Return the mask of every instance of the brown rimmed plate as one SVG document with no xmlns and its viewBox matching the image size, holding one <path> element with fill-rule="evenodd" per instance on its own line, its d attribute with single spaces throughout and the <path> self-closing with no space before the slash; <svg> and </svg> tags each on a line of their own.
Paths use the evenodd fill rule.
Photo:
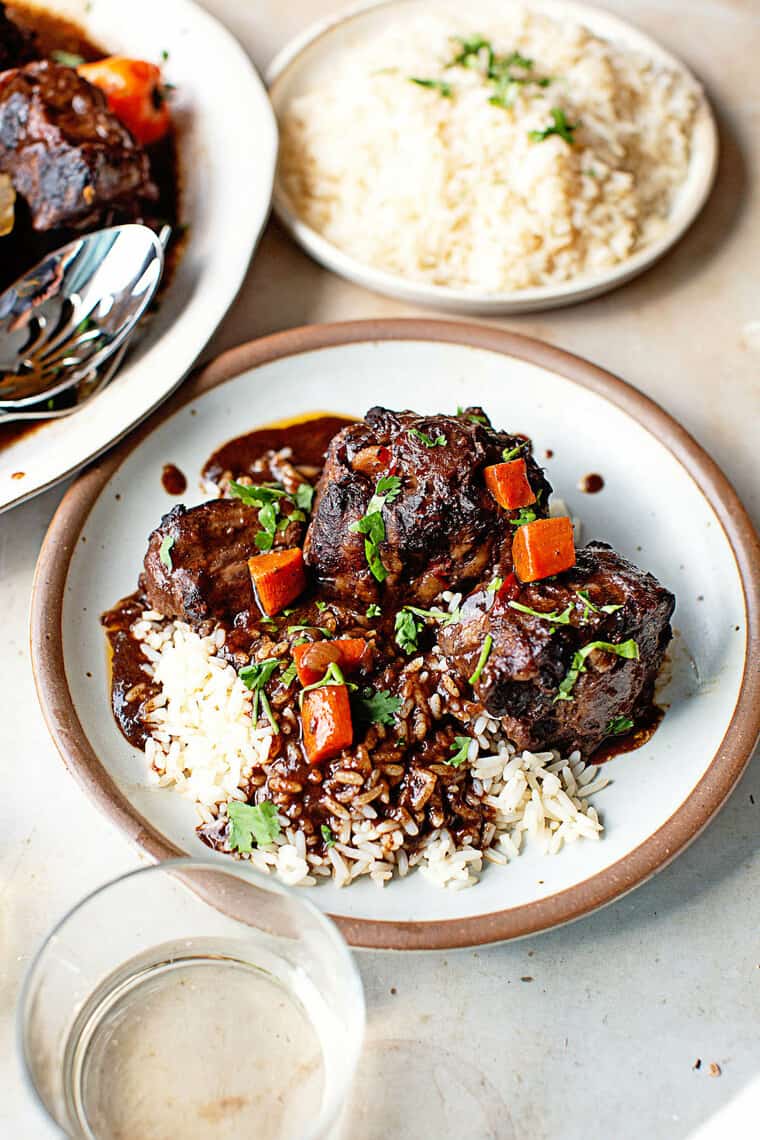
<svg viewBox="0 0 760 1140">
<path fill-rule="evenodd" d="M 658 576 L 677 594 L 674 646 L 661 699 L 669 708 L 662 724 L 646 747 L 608 762 L 612 783 L 595 800 L 606 828 L 601 843 L 579 842 L 550 858 L 528 849 L 507 867 L 487 866 L 478 885 L 460 892 L 438 889 L 416 873 L 381 890 L 366 881 L 341 890 L 325 884 L 313 890 L 314 901 L 334 916 L 353 945 L 403 949 L 448 948 L 522 937 L 580 917 L 638 886 L 682 851 L 718 811 L 740 777 L 760 732 L 760 675 L 748 667 L 760 651 L 758 538 L 733 489 L 707 454 L 662 409 L 625 383 L 577 357 L 530 339 L 485 327 L 421 320 L 311 326 L 264 338 L 226 353 L 197 375 L 153 418 L 73 484 L 53 520 L 40 556 L 32 605 L 32 657 L 41 705 L 53 738 L 69 769 L 112 820 L 154 859 L 201 852 L 192 805 L 174 793 L 149 784 L 142 756 L 123 741 L 112 719 L 108 701 L 108 672 L 99 614 L 134 587 L 148 532 L 174 501 L 160 485 L 163 464 L 173 462 L 189 476 L 188 505 L 205 498 L 196 481 L 204 459 L 223 439 L 271 421 L 323 409 L 357 415 L 376 403 L 434 411 L 481 402 L 497 424 L 531 434 L 553 484 L 583 522 L 585 538 L 603 538 Z M 597 495 L 579 495 L 576 484 L 586 472 L 602 473 L 606 487 Z"/>
</svg>

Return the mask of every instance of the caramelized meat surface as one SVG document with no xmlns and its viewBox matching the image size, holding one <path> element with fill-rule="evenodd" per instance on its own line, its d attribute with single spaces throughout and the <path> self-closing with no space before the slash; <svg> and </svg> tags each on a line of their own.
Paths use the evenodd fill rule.
<svg viewBox="0 0 760 1140">
<path fill-rule="evenodd" d="M 670 620 L 676 600 L 652 575 L 638 569 L 603 543 L 591 543 L 578 552 L 575 568 L 555 578 L 495 593 L 483 588 L 472 594 L 462 606 L 461 621 L 440 630 L 438 642 L 453 671 L 465 680 L 474 674 L 488 636 L 492 639 L 491 651 L 473 688 L 476 698 L 493 715 L 501 719 L 507 734 L 518 747 L 533 750 L 578 748 L 588 755 L 610 734 L 610 725 L 618 718 L 634 720 L 651 703 L 655 678 L 672 635 Z M 559 688 L 573 669 L 575 654 L 596 642 L 618 645 L 635 640 L 638 656 L 633 660 L 599 648 L 587 651 L 577 678 L 564 699 Z M 543 616 L 524 612 L 532 609 Z"/>
<path fill-rule="evenodd" d="M 86 228 L 139 216 L 141 202 L 155 198 L 157 192 L 151 181 L 148 156 L 108 108 L 105 95 L 71 69 L 45 59 L 0 73 L 0 171 L 9 175 L 17 193 L 26 201 L 34 230 L 44 231 L 59 227 Z"/>
<path fill-rule="evenodd" d="M 232 621 L 257 610 L 247 560 L 258 552 L 256 537 L 262 530 L 256 509 L 245 505 L 237 499 L 217 499 L 188 510 L 180 504 L 165 516 L 150 536 L 141 583 L 150 606 L 163 615 L 196 624 L 207 620 Z M 275 535 L 274 546 L 295 546 L 303 532 L 299 523 L 292 523 Z"/>
<path fill-rule="evenodd" d="M 442 590 L 471 588 L 492 565 L 507 573 L 511 568 L 511 514 L 499 507 L 484 483 L 483 468 L 502 461 L 503 453 L 519 447 L 526 460 L 529 482 L 539 501 L 532 507 L 538 517 L 545 514 L 551 488 L 530 455 L 529 441 L 493 429 L 481 408 L 470 408 L 457 415 L 422 416 L 410 411 L 394 412 L 378 407 L 369 410 L 363 422 L 347 427 L 332 439 L 319 483 L 304 553 L 323 591 L 329 596 L 373 602 L 383 595 L 424 605 L 430 603 Z M 368 562 L 364 535 L 355 529 L 365 515 L 380 481 L 390 477 L 399 481 L 381 508 L 384 536 L 378 547 L 382 584 Z"/>
</svg>

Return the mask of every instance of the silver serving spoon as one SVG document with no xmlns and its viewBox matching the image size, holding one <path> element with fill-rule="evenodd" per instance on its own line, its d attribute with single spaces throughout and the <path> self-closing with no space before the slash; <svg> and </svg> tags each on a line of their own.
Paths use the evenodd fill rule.
<svg viewBox="0 0 760 1140">
<path fill-rule="evenodd" d="M 47 400 L 43 405 L 37 404 L 18 412 L 8 412 L 0 411 L 0 427 L 10 423 L 44 421 L 64 418 L 72 415 L 93 399 L 109 384 L 121 366 L 129 344 L 122 344 L 121 348 L 99 368 L 85 374 L 77 385 L 75 402 L 68 407 L 49 409 Z"/>
<path fill-rule="evenodd" d="M 147 226 L 128 224 L 86 234 L 51 254 L 0 295 L 0 411 L 14 412 L 29 408 L 91 378 L 102 363 L 119 349 L 151 302 L 160 281 L 164 262 L 163 241 Z"/>
</svg>

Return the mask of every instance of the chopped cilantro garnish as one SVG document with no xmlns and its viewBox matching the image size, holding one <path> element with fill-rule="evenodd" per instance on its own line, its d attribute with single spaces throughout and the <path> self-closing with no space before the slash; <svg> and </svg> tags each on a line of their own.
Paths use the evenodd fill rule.
<svg viewBox="0 0 760 1140">
<path fill-rule="evenodd" d="M 460 50 L 447 66 L 462 66 L 468 68 L 476 68 L 480 62 L 481 53 L 484 49 L 487 53 L 486 62 L 488 71 L 492 67 L 494 56 L 492 45 L 489 41 L 478 35 L 467 38 L 459 37 L 452 37 L 460 46 Z"/>
<path fill-rule="evenodd" d="M 356 690 L 357 686 L 351 682 L 347 682 L 339 665 L 335 662 L 330 662 L 323 677 L 318 681 L 304 687 L 301 692 L 300 699 L 309 691 L 331 685 L 340 685 L 345 686 L 350 690 Z"/>
<path fill-rule="evenodd" d="M 324 612 L 327 608 L 327 603 L 321 600 L 317 600 L 315 604 L 317 609 L 320 613 Z"/>
<path fill-rule="evenodd" d="M 242 667 L 238 675 L 246 688 L 253 692 L 253 697 L 251 714 L 254 725 L 258 719 L 259 702 L 272 728 L 274 735 L 279 734 L 279 729 L 264 688 L 267 683 L 281 663 L 278 658 L 271 658 Z"/>
<path fill-rule="evenodd" d="M 280 486 L 268 483 L 264 484 L 246 485 L 231 480 L 229 490 L 232 496 L 239 499 L 246 505 L 259 508 L 258 520 L 262 529 L 255 537 L 254 541 L 259 550 L 266 551 L 271 550 L 277 533 L 284 531 L 291 522 L 305 521 L 306 517 L 305 511 L 310 510 L 314 489 L 307 483 L 300 484 L 295 494 L 291 495 Z M 281 512 L 281 504 L 284 499 L 295 505 L 288 515 Z"/>
<path fill-rule="evenodd" d="M 584 622 L 588 621 L 590 613 L 601 613 L 611 614 L 622 608 L 622 604 L 609 604 L 601 606 L 594 605 L 589 596 L 588 590 L 576 590 L 575 592 L 584 604 L 584 610 L 581 620 Z"/>
<path fill-rule="evenodd" d="M 368 607 L 366 611 L 366 618 L 371 619 L 381 616 L 382 611 L 380 606 L 375 603 L 371 603 Z"/>
<path fill-rule="evenodd" d="M 168 572 L 172 572 L 173 567 L 172 557 L 170 552 L 176 540 L 170 535 L 165 535 L 160 545 L 159 552 L 159 559 Z"/>
<path fill-rule="evenodd" d="M 565 625 L 570 624 L 570 618 L 574 608 L 570 605 L 561 613 L 554 611 L 538 611 L 513 600 L 509 600 L 508 605 L 515 610 L 547 621 L 554 625 L 560 624 Z"/>
<path fill-rule="evenodd" d="M 395 715 L 403 702 L 401 697 L 393 697 L 389 691 L 375 690 L 367 686 L 355 695 L 353 702 L 359 720 L 364 723 L 390 725 L 394 723 Z"/>
<path fill-rule="evenodd" d="M 496 592 L 500 589 L 503 584 L 503 578 L 499 576 L 495 576 L 490 583 L 486 587 L 487 592 Z"/>
<path fill-rule="evenodd" d="M 295 662 L 292 662 L 283 672 L 280 678 L 281 683 L 287 687 L 289 687 L 292 682 L 295 678 L 297 673 Z"/>
<path fill-rule="evenodd" d="M 415 84 L 424 88 L 432 89 L 438 91 L 442 97 L 450 98 L 452 94 L 452 87 L 447 81 L 431 78 L 409 77 L 410 81 Z"/>
<path fill-rule="evenodd" d="M 467 760 L 469 749 L 471 742 L 471 738 L 466 736 L 455 736 L 454 741 L 450 746 L 453 755 L 449 758 L 444 758 L 444 763 L 454 767 L 458 767 Z"/>
<path fill-rule="evenodd" d="M 634 726 L 634 722 L 630 717 L 622 716 L 618 716 L 611 719 L 608 723 L 605 731 L 605 735 L 622 735 L 630 731 Z"/>
<path fill-rule="evenodd" d="M 380 559 L 379 544 L 386 539 L 385 527 L 381 512 L 384 505 L 392 502 L 400 495 L 401 479 L 397 476 L 385 476 L 378 481 L 375 492 L 371 498 L 364 516 L 359 520 L 351 524 L 349 528 L 352 532 L 365 535 L 365 556 L 370 570 L 378 582 L 384 581 L 388 573 Z"/>
<path fill-rule="evenodd" d="M 62 50 L 55 50 L 50 53 L 51 58 L 57 63 L 62 66 L 75 69 L 86 63 L 84 57 L 78 54 Z"/>
<path fill-rule="evenodd" d="M 413 606 L 405 606 L 397 613 L 395 621 L 395 641 L 403 651 L 410 654 L 418 650 L 418 636 L 426 620 L 431 619 L 441 623 L 445 627 L 459 620 L 462 612 L 458 609 L 450 612 L 439 609 L 424 610 Z"/>
<path fill-rule="evenodd" d="M 427 448 L 433 448 L 437 446 L 447 446 L 447 441 L 444 435 L 440 434 L 434 438 L 415 428 L 409 429 L 409 434 L 420 440 Z"/>
<path fill-rule="evenodd" d="M 466 413 L 466 418 L 472 422 L 477 424 L 486 425 L 488 424 L 488 420 L 486 416 L 473 413 Z M 465 409 L 461 406 L 457 406 L 457 416 L 461 417 L 465 415 Z"/>
<path fill-rule="evenodd" d="M 519 456 L 521 452 L 527 445 L 527 441 L 523 441 L 519 444 L 511 449 L 504 449 L 502 453 L 502 458 L 504 462 L 510 462 Z"/>
<path fill-rule="evenodd" d="M 293 496 L 296 506 L 304 511 L 310 512 L 315 492 L 315 488 L 307 482 L 299 484 Z"/>
<path fill-rule="evenodd" d="M 493 642 L 493 638 L 490 634 L 486 634 L 476 667 L 473 673 L 469 679 L 469 683 L 473 685 L 479 680 L 490 654 Z"/>
<path fill-rule="evenodd" d="M 528 507 L 521 507 L 517 514 L 509 519 L 510 524 L 517 527 L 530 523 L 536 520 L 536 514 L 534 510 Z"/>
<path fill-rule="evenodd" d="M 307 631 L 316 630 L 322 634 L 327 639 L 332 639 L 332 632 L 325 627 L 309 624 L 299 624 L 295 625 L 289 625 L 286 631 L 290 634 Z"/>
<path fill-rule="evenodd" d="M 574 144 L 574 132 L 581 124 L 577 122 L 573 124 L 568 122 L 563 108 L 551 108 L 552 124 L 540 130 L 532 130 L 528 132 L 530 140 L 540 142 L 553 135 L 557 135 L 570 145 Z"/>
<path fill-rule="evenodd" d="M 321 834 L 326 847 L 333 847 L 336 842 L 335 838 L 331 829 L 328 825 L 322 824 L 320 827 Z"/>
<path fill-rule="evenodd" d="M 581 673 L 586 671 L 585 662 L 590 653 L 596 650 L 607 652 L 626 659 L 639 659 L 639 651 L 637 641 L 630 639 L 624 642 L 616 644 L 600 641 L 596 641 L 589 643 L 576 652 L 573 657 L 570 669 L 560 684 L 555 702 L 562 700 L 573 700 L 571 693 Z"/>
<path fill-rule="evenodd" d="M 251 853 L 254 841 L 257 846 L 266 846 L 276 841 L 282 833 L 275 804 L 268 800 L 256 805 L 245 804 L 238 801 L 231 801 L 227 807 L 227 814 L 230 822 L 229 835 L 229 843 L 231 848 L 242 853 Z"/>
<path fill-rule="evenodd" d="M 283 488 L 270 484 L 245 485 L 232 480 L 229 484 L 229 489 L 233 497 L 238 498 L 247 506 L 260 506 L 272 503 L 279 499 L 286 498 L 287 494 Z"/>
</svg>

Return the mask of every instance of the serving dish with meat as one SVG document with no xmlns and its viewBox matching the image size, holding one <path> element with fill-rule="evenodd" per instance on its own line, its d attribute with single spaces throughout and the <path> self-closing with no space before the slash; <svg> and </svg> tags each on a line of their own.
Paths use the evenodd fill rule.
<svg viewBox="0 0 760 1140">
<path fill-rule="evenodd" d="M 748 666 L 755 637 L 757 583 L 747 516 L 712 464 L 664 413 L 620 381 L 560 351 L 489 328 L 395 321 L 319 327 L 276 335 L 228 353 L 199 376 L 154 421 L 73 485 L 44 543 L 33 604 L 32 656 L 45 718 L 70 770 L 114 822 L 154 858 L 207 850 L 227 861 L 229 846 L 297 882 L 318 881 L 313 901 L 336 917 L 354 944 L 421 948 L 472 944 L 542 930 L 590 911 L 641 882 L 681 850 L 718 809 L 744 767 L 758 728 L 756 680 Z M 582 519 L 573 567 L 527 582 L 544 555 L 530 542 L 518 593 L 512 584 L 514 536 L 548 520 L 543 479 L 565 497 L 566 508 L 549 499 L 549 512 Z M 301 549 L 308 588 L 288 604 L 270 576 L 258 595 L 285 607 L 270 617 L 257 608 L 248 561 L 291 552 Z M 309 763 L 300 744 L 305 709 L 331 707 L 335 690 L 348 690 L 334 727 L 353 734 L 342 754 Z M 534 503 L 511 510 L 498 506 L 483 472 L 521 458 Z M 489 477 L 497 494 L 526 493 L 519 466 Z M 396 832 L 401 806 L 412 818 L 388 868 L 382 836 Z M 344 842 L 342 827 L 362 808 L 361 847 Z M 382 541 L 367 509 L 377 493 L 384 496 Z M 373 575 L 365 541 L 378 552 L 387 576 L 382 583 Z M 384 473 L 385 448 L 398 454 L 406 470 Z M 673 593 L 678 600 L 665 660 L 650 688 L 668 636 Z M 560 854 L 551 814 L 566 809 Z M 109 696 L 113 676 L 124 731 L 112 714 Z M 261 504 L 254 483 L 285 492 Z M 297 823 L 299 807 L 313 823 L 312 843 Z M 381 478 L 403 479 L 396 496 L 377 486 Z M 484 407 L 495 428 L 466 420 Z M 416 420 L 370 408 L 418 410 Z M 230 843 L 229 803 L 240 816 Z M 104 612 L 114 656 L 104 654 Z M 286 562 L 286 584 L 301 573 Z M 341 860 L 354 880 L 343 887 Z"/>
<path fill-rule="evenodd" d="M 21 501 L 71 472 L 111 443 L 160 402 L 183 377 L 235 295 L 269 209 L 276 148 L 276 127 L 265 91 L 243 49 L 213 18 L 189 0 L 138 0 L 126 6 L 118 0 L 50 0 L 45 4 L 4 4 L 0 18 L 0 287 L 6 287 L 53 249 L 83 233 L 119 222 L 140 220 L 158 231 L 169 222 L 173 235 L 161 295 L 112 385 L 74 415 L 33 425 L 0 424 L 0 510 Z"/>
<path fill-rule="evenodd" d="M 281 430 L 276 449 L 266 430 L 232 441 L 205 465 L 217 478 L 220 496 L 188 510 L 178 503 L 150 535 L 138 591 L 103 617 L 113 649 L 112 704 L 128 740 L 144 745 L 157 780 L 194 797 L 200 813 L 199 836 L 212 848 L 246 857 L 295 884 L 313 884 L 326 874 L 344 886 L 365 873 L 380 885 L 420 864 L 433 881 L 459 889 L 476 882 L 484 859 L 503 864 L 518 854 L 526 834 L 552 853 L 578 838 L 597 838 L 602 827 L 588 799 L 607 782 L 592 765 L 596 749 L 612 740 L 641 741 L 654 721 L 653 686 L 671 637 L 672 593 L 601 542 L 576 549 L 571 518 L 552 507 L 552 489 L 526 437 L 496 429 L 480 406 L 431 416 L 376 407 L 347 427 L 328 415 Z"/>
</svg>

